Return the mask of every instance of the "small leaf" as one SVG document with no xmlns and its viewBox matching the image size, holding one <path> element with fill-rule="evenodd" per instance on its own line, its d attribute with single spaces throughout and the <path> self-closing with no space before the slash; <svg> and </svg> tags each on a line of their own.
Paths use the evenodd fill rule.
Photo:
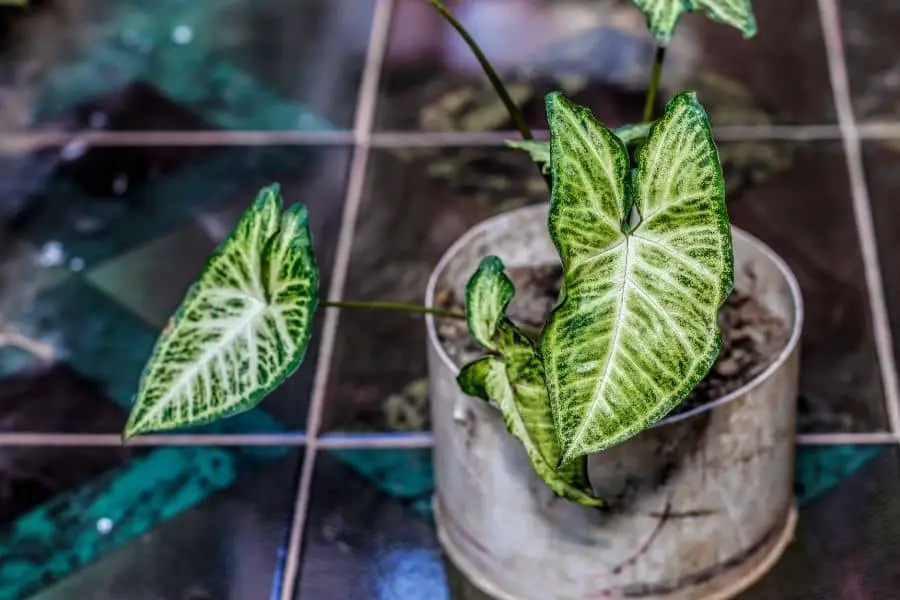
<svg viewBox="0 0 900 600">
<path fill-rule="evenodd" d="M 627 124 L 611 130 L 627 147 L 642 140 L 648 136 L 653 123 L 642 122 L 635 124 Z"/>
<path fill-rule="evenodd" d="M 556 437 L 540 359 L 532 341 L 505 316 L 505 311 L 514 291 L 513 284 L 504 273 L 503 264 L 496 256 L 485 258 L 470 280 L 467 290 L 467 307 L 472 306 L 482 315 L 493 314 L 495 322 L 484 328 L 494 332 L 486 347 L 498 353 L 477 360 L 465 366 L 457 377 L 460 388 L 467 394 L 489 401 L 500 409 L 508 429 L 524 446 L 535 471 L 554 493 L 587 506 L 603 506 L 603 501 L 593 496 L 587 476 L 586 459 L 576 460 L 556 470 L 561 454 Z M 483 324 L 482 317 L 470 318 L 469 323 Z M 498 302 L 496 290 L 504 290 Z M 484 307 L 500 308 L 502 310 L 485 310 Z"/>
<path fill-rule="evenodd" d="M 282 201 L 277 184 L 263 189 L 218 250 L 214 253 L 157 342 L 139 383 L 136 399 L 123 435 L 127 439 L 142 433 L 203 424 L 251 409 L 298 368 L 310 339 L 312 318 L 318 301 L 318 275 L 305 208 L 296 204 L 282 214 Z"/>
<path fill-rule="evenodd" d="M 498 324 L 504 316 L 515 291 L 513 283 L 504 275 L 504 265 L 499 258 L 493 256 L 483 259 L 475 273 L 469 280 L 466 291 L 466 312 L 468 325 L 473 338 L 481 345 L 490 350 L 497 350 L 494 340 Z"/>
<path fill-rule="evenodd" d="M 735 27 L 741 31 L 745 38 L 752 38 L 756 33 L 757 27 L 750 0 L 631 0 L 645 15 L 648 27 L 660 46 L 664 46 L 668 44 L 683 13 L 701 10 L 711 19 Z"/>
<path fill-rule="evenodd" d="M 457 381 L 460 388 L 465 394 L 490 402 L 491 398 L 487 388 L 487 380 L 491 375 L 491 371 L 493 367 L 493 363 L 499 359 L 492 356 L 484 356 L 464 366 L 457 377 Z"/>
<path fill-rule="evenodd" d="M 721 347 L 716 313 L 733 287 L 733 263 L 730 227 L 725 208 L 722 171 L 705 112 L 691 92 L 675 96 L 639 151 L 635 176 L 629 171 L 627 154 L 621 142 L 592 118 L 588 110 L 573 105 L 556 93 L 548 96 L 553 186 L 548 229 L 563 261 L 566 298 L 553 312 L 542 334 L 541 351 L 548 390 L 564 462 L 611 447 L 650 426 L 677 406 L 709 370 Z M 624 229 L 633 202 L 642 220 L 632 230 Z"/>
<path fill-rule="evenodd" d="M 506 147 L 523 150 L 529 153 L 533 162 L 542 165 L 542 170 L 545 174 L 549 173 L 550 147 L 550 141 L 526 140 L 505 140 Z M 646 138 L 649 133 L 652 123 L 640 123 L 636 124 L 628 124 L 612 130 L 615 135 L 627 145 L 631 145 L 641 141 Z"/>
<path fill-rule="evenodd" d="M 529 153 L 533 162 L 542 166 L 542 172 L 545 174 L 549 173 L 549 142 L 545 141 L 531 140 L 506 140 L 505 144 L 508 147 L 522 150 Z"/>
</svg>

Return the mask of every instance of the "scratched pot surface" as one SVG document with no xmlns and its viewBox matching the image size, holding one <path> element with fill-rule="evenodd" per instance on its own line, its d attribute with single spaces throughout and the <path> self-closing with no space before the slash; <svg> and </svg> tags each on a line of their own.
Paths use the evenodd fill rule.
<svg viewBox="0 0 900 600">
<path fill-rule="evenodd" d="M 0 599 L 264 599 L 282 594 L 306 600 L 441 600 L 466 591 L 441 561 L 429 510 L 432 481 L 429 449 L 369 448 L 405 442 L 429 426 L 422 320 L 400 316 L 342 315 L 325 365 L 315 343 L 303 369 L 259 408 L 200 433 L 300 434 L 306 429 L 314 374 L 320 372 L 321 428 L 326 435 L 355 435 L 362 449 L 317 450 L 300 555 L 289 542 L 305 450 L 271 437 L 264 446 L 119 448 L 116 443 L 144 357 L 190 281 L 260 185 L 280 180 L 287 198 L 310 206 L 325 290 L 337 272 L 348 298 L 419 301 L 434 261 L 469 226 L 500 212 L 547 199 L 542 180 L 525 155 L 491 146 L 444 143 L 440 133 L 499 131 L 512 128 L 466 50 L 421 0 L 394 0 L 391 11 L 374 10 L 379 0 L 32 0 L 30 9 L 0 9 Z M 677 88 L 695 88 L 721 132 L 731 218 L 780 253 L 798 276 L 806 302 L 798 428 L 804 434 L 876 435 L 890 430 L 888 402 L 897 399 L 889 350 L 900 337 L 899 228 L 900 82 L 895 61 L 899 11 L 875 0 L 840 3 L 852 114 L 867 127 L 861 148 L 869 202 L 855 205 L 834 103 L 818 0 L 755 0 L 760 33 L 754 42 L 702 18 L 686 17 L 671 48 L 665 96 Z M 800 448 L 796 479 L 801 511 L 797 538 L 777 567 L 743 597 L 751 599 L 900 598 L 898 459 L 895 446 L 841 446 L 842 438 L 826 438 L 827 445 Z M 625 0 L 454 0 L 450 5 L 486 46 L 533 125 L 542 127 L 542 95 L 560 88 L 614 126 L 638 117 L 650 48 L 640 19 Z M 372 27 L 386 24 L 384 60 L 362 105 L 372 107 L 375 136 L 362 182 L 345 206 L 354 151 L 352 134 Z M 53 447 L 61 438 L 29 437 L 37 446 L 12 447 L 9 433 L 103 434 L 110 447 Z M 862 252 L 856 216 L 870 206 L 876 235 Z M 426 137 L 386 147 L 377 136 L 397 130 Z M 782 141 L 761 139 L 750 127 L 778 125 Z M 349 245 L 349 264 L 335 262 L 340 235 Z M 886 298 L 871 298 L 870 283 L 881 273 Z M 863 259 L 876 247 L 881 269 Z M 78 131 L 108 136 L 88 144 Z M 223 133 L 258 132 L 230 141 Z M 180 133 L 148 138 L 146 131 Z"/>
</svg>

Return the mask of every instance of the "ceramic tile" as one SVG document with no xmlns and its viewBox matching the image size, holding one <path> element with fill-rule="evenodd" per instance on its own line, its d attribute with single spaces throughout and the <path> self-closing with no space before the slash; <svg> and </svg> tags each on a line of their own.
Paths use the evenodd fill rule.
<svg viewBox="0 0 900 600">
<path fill-rule="evenodd" d="M 349 600 L 377 598 L 387 600 L 491 600 L 465 580 L 457 570 L 443 558 L 428 517 L 427 498 L 431 473 L 419 466 L 420 450 L 362 450 L 349 453 L 319 453 L 298 589 L 297 600 Z M 864 446 L 820 446 L 798 448 L 795 482 L 800 515 L 796 536 L 777 565 L 740 598 L 744 600 L 794 600 L 820 598 L 892 598 L 898 575 L 895 546 L 900 530 L 888 525 L 900 518 L 900 507 L 893 500 L 900 485 L 900 469 L 896 447 Z M 842 518 L 850 511 L 855 519 Z"/>
<path fill-rule="evenodd" d="M 805 297 L 806 313 L 802 358 L 800 430 L 807 433 L 881 431 L 887 428 L 881 379 L 874 346 L 867 293 L 843 155 L 840 142 L 808 144 L 751 142 L 719 145 L 726 175 L 731 216 L 735 223 L 762 238 L 784 257 L 797 274 Z M 401 160 L 394 150 L 376 152 L 358 227 L 345 296 L 351 298 L 421 302 L 427 277 L 443 250 L 468 227 L 494 213 L 546 197 L 540 180 L 523 160 L 519 172 L 492 166 L 509 152 L 480 149 L 418 150 L 405 151 Z M 342 312 L 326 406 L 325 423 L 328 429 L 423 429 L 428 427 L 423 343 L 424 329 L 421 320 L 401 315 Z M 496 202 L 494 210 L 485 210 L 487 197 Z M 509 155 L 510 164 L 521 164 L 515 155 Z M 490 179 L 478 179 L 481 172 L 490 172 Z M 413 160 L 414 168 L 404 168 L 405 160 Z M 397 232 L 386 241 L 383 231 Z"/>
<path fill-rule="evenodd" d="M 0 592 L 8 600 L 51 600 L 75 598 L 120 600 L 270 598 L 278 582 L 302 450 L 275 447 L 262 454 L 252 449 L 188 448 L 145 448 L 139 455 L 124 459 L 119 449 L 62 448 L 55 457 L 45 449 L 0 450 L 6 469 L 13 472 L 12 490 L 27 494 L 32 479 L 42 486 L 42 496 L 21 507 L 0 533 Z M 4 459 L 25 459 L 17 471 Z M 86 472 L 91 463 L 104 463 L 104 469 Z"/>
<path fill-rule="evenodd" d="M 897 43 L 894 34 L 900 24 L 900 7 L 893 3 L 874 0 L 859 0 L 852 2 L 839 2 L 851 95 L 856 118 L 862 121 L 881 121 L 896 120 L 900 115 L 900 68 L 894 58 Z"/>
<path fill-rule="evenodd" d="M 0 131 L 11 132 L 45 128 L 131 128 L 130 124 L 113 124 L 121 110 L 141 115 L 135 129 L 179 128 L 170 123 L 159 123 L 154 105 L 146 105 L 126 91 L 136 85 L 151 87 L 169 103 L 196 115 L 202 121 L 181 123 L 182 129 L 307 130 L 345 129 L 352 126 L 352 119 L 373 13 L 373 0 L 268 0 L 253 2 L 243 0 L 147 3 L 142 0 L 92 0 L 75 6 L 36 1 L 29 9 L 0 11 L 0 33 L 4 46 L 0 64 Z"/>
<path fill-rule="evenodd" d="M 801 354 L 800 410 L 799 429 L 805 433 L 884 431 L 888 429 L 880 371 L 876 355 L 869 303 L 845 160 L 840 142 L 818 142 L 814 143 L 721 144 L 723 155 L 740 156 L 735 164 L 757 164 L 751 167 L 726 167 L 726 178 L 729 182 L 729 214 L 735 224 L 762 239 L 786 261 L 797 277 L 804 297 L 805 317 Z M 759 155 L 759 161 L 747 161 L 745 154 L 751 151 Z"/>
<path fill-rule="evenodd" d="M 533 127 L 546 128 L 542 96 L 556 88 L 591 108 L 600 119 L 612 126 L 640 120 L 654 49 L 642 17 L 628 2 L 550 2 L 543 0 L 460 0 L 449 5 L 478 42 L 502 76 Z M 823 39 L 815 0 L 799 0 L 788 5 L 774 0 L 754 1 L 760 32 L 755 40 L 744 40 L 738 31 L 693 14 L 684 18 L 668 51 L 663 99 L 682 89 L 696 89 L 716 125 L 801 124 L 834 122 L 835 118 Z M 416 0 L 399 0 L 396 6 L 384 73 L 377 122 L 378 129 L 444 131 L 514 129 L 468 48 L 429 6 Z"/>
<path fill-rule="evenodd" d="M 900 178 L 897 174 L 897 165 L 900 165 L 900 141 L 891 140 L 882 142 L 866 142 L 863 147 L 865 169 L 868 183 L 882 276 L 885 292 L 895 357 L 900 357 L 900 258 L 897 254 L 897 245 L 900 240 L 900 207 L 897 200 L 900 189 Z"/>
<path fill-rule="evenodd" d="M 117 418 L 85 423 L 85 431 L 118 432 L 131 401 L 138 378 L 158 334 L 208 257 L 251 201 L 261 185 L 280 180 L 287 204 L 300 201 L 308 205 L 323 278 L 323 289 L 327 289 L 342 212 L 348 150 L 339 148 L 322 149 L 295 147 L 226 149 L 222 156 L 232 155 L 216 172 L 192 173 L 137 196 L 137 205 L 122 204 L 125 211 L 99 231 L 81 232 L 59 210 L 77 210 L 62 203 L 35 206 L 28 227 L 13 219 L 8 231 L 34 237 L 41 231 L 48 240 L 41 246 L 21 240 L 0 251 L 0 316 L 28 344 L 11 344 L 0 356 L 3 373 L 13 373 L 48 359 L 71 367 L 72 371 L 97 388 L 97 403 L 106 406 Z M 267 400 L 266 407 L 203 429 L 209 431 L 256 432 L 304 428 L 318 345 L 316 338 L 301 370 Z M 19 411 L 9 411 L 9 426 L 20 431 L 59 431 L 63 422 L 51 413 L 31 410 L 24 422 Z M 79 396 L 74 388 L 45 386 L 38 380 L 32 390 L 46 401 L 59 404 L 60 415 L 74 408 Z M 86 196 L 82 208 L 90 207 L 94 197 Z"/>
<path fill-rule="evenodd" d="M 371 158 L 368 178 L 357 224 L 344 294 L 345 299 L 402 301 L 422 304 L 428 275 L 446 249 L 471 226 L 495 214 L 546 198 L 546 185 L 527 156 L 511 150 L 492 148 L 448 148 L 432 149 L 375 150 Z M 341 312 L 325 407 L 326 429 L 427 429 L 428 422 L 425 383 L 424 320 L 404 314 L 345 310 Z"/>
<path fill-rule="evenodd" d="M 221 211 L 237 201 L 250 202 L 262 186 L 277 181 L 292 186 L 299 199 L 311 204 L 309 194 L 324 194 L 318 202 L 330 207 L 342 200 L 347 151 L 342 149 L 299 146 L 203 147 L 137 147 L 73 148 L 67 147 L 0 157 L 0 171 L 14 179 L 4 184 L 10 192 L 0 213 L 0 232 L 20 238 L 77 270 L 88 269 L 174 231 L 200 213 Z M 56 165 L 50 165 L 52 153 L 59 154 Z"/>
<path fill-rule="evenodd" d="M 759 583 L 740 596 L 740 600 L 808 600 L 816 598 L 854 599 L 859 598 L 894 598 L 897 594 L 897 583 L 900 579 L 897 545 L 900 540 L 900 507 L 896 500 L 900 487 L 900 463 L 896 447 L 879 448 L 880 454 L 854 474 L 801 509 L 796 536 L 779 562 Z M 852 519 L 845 518 L 850 512 L 854 515 Z"/>
<path fill-rule="evenodd" d="M 405 450 L 368 451 L 335 454 L 325 451 L 318 453 L 310 510 L 307 521 L 301 570 L 295 598 L 299 600 L 408 600 L 450 600 L 445 588 L 443 568 L 428 510 L 430 494 L 430 472 L 424 473 L 420 467 L 422 458 L 428 461 L 428 453 Z"/>
</svg>

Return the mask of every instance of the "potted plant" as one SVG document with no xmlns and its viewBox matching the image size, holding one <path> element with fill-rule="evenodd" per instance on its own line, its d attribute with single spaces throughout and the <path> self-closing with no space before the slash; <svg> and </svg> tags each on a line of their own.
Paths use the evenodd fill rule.
<svg viewBox="0 0 900 600">
<path fill-rule="evenodd" d="M 438 0 L 429 0 L 469 43 L 526 140 L 512 144 L 530 152 L 549 182 L 550 203 L 502 214 L 471 229 L 446 252 L 429 281 L 425 306 L 318 300 L 318 272 L 303 206 L 283 210 L 277 184 L 263 189 L 206 266 L 162 334 L 141 379 L 124 437 L 209 422 L 250 409 L 297 368 L 308 344 L 316 307 L 404 310 L 426 314 L 436 482 L 435 515 L 439 538 L 450 560 L 474 586 L 498 599 L 730 598 L 764 572 L 781 553 L 796 523 L 792 489 L 801 300 L 797 283 L 783 262 L 754 237 L 731 227 L 727 217 L 722 170 L 706 114 L 693 92 L 678 93 L 655 120 L 654 110 L 666 45 L 683 11 L 699 9 L 752 35 L 756 28 L 748 0 L 635 0 L 658 43 L 643 123 L 611 131 L 557 92 L 546 97 L 550 142 L 535 141 L 495 72 L 469 35 Z"/>
</svg>

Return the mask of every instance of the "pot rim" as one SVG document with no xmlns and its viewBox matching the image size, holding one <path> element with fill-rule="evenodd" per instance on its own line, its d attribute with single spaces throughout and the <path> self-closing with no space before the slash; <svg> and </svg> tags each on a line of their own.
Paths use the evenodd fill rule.
<svg viewBox="0 0 900 600">
<path fill-rule="evenodd" d="M 733 225 L 732 234 L 742 237 L 757 247 L 776 267 L 788 284 L 794 306 L 794 319 L 789 338 L 777 357 L 761 372 L 745 384 L 729 393 L 713 401 L 673 416 L 667 416 L 653 424 L 648 429 L 675 423 L 714 409 L 748 393 L 777 372 L 793 353 L 800 342 L 804 317 L 803 301 L 799 283 L 790 268 L 778 254 L 755 236 Z M 491 229 L 499 222 L 517 213 L 537 212 L 538 208 L 546 211 L 545 204 L 534 204 L 501 213 L 478 223 L 469 229 L 447 249 L 432 271 L 426 287 L 425 305 L 430 308 L 434 306 L 434 299 L 439 278 L 451 260 L 480 233 Z M 447 353 L 438 336 L 434 314 L 425 314 L 428 343 L 434 345 L 442 363 L 454 373 L 458 374 L 460 370 Z"/>
</svg>

